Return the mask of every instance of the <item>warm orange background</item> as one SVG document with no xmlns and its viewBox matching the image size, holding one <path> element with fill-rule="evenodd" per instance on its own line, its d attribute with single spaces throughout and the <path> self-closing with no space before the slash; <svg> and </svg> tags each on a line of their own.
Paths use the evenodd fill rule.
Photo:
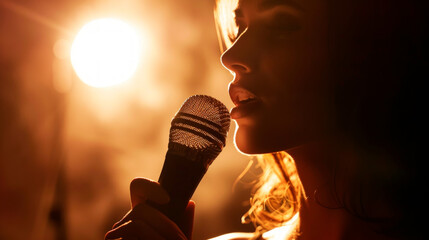
<svg viewBox="0 0 429 240">
<path fill-rule="evenodd" d="M 218 98 L 230 108 L 231 102 L 227 93 L 227 85 L 232 77 L 219 63 L 220 54 L 213 15 L 213 1 L 207 0 L 61 0 L 0 0 L 0 239 L 16 240 L 29 239 L 37 240 L 66 239 L 71 240 L 102 239 L 105 232 L 129 210 L 128 184 L 133 178 L 138 176 L 157 179 L 163 163 L 167 145 L 170 121 L 185 99 L 194 94 L 206 94 Z M 81 82 L 72 69 L 68 51 L 75 35 L 84 24 L 92 20 L 106 17 L 116 17 L 132 24 L 151 41 L 151 45 L 141 59 L 137 72 L 134 77 L 121 85 L 103 89 L 92 88 Z M 232 231 L 249 231 L 251 226 L 240 224 L 240 217 L 245 211 L 243 204 L 248 198 L 245 188 L 240 184 L 234 192 L 232 186 L 237 177 L 248 163 L 248 158 L 239 154 L 233 145 L 232 136 L 235 127 L 233 123 L 227 146 L 209 170 L 193 197 L 197 204 L 194 239 L 204 239 Z"/>
</svg>

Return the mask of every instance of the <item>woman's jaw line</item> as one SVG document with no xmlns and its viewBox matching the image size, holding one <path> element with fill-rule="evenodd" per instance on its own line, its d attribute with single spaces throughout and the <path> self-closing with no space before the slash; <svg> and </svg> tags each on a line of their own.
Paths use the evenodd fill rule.
<svg viewBox="0 0 429 240">
<path fill-rule="evenodd" d="M 331 136 L 325 136 L 313 139 L 303 139 L 292 141 L 285 135 L 284 137 L 280 138 L 265 136 L 267 137 L 260 137 L 250 136 L 248 132 L 252 130 L 242 129 L 250 126 L 243 125 L 238 123 L 238 121 L 242 122 L 243 120 L 238 120 L 233 119 L 236 124 L 233 140 L 235 148 L 242 154 L 247 156 L 251 156 L 271 153 L 284 151 L 293 155 L 300 152 L 304 149 L 311 149 L 330 148 L 334 145 L 335 141 L 335 137 Z M 268 141 L 271 139 L 276 139 L 276 141 Z M 253 141 L 251 140 L 257 138 L 257 141 Z"/>
</svg>

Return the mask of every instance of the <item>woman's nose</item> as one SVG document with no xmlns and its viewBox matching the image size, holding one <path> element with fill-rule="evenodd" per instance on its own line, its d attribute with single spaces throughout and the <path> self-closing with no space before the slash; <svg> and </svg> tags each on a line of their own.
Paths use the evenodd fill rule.
<svg viewBox="0 0 429 240">
<path fill-rule="evenodd" d="M 224 52 L 221 57 L 221 61 L 224 67 L 233 72 L 239 74 L 250 73 L 255 70 L 255 54 L 257 50 L 257 46 L 252 47 L 251 42 L 246 33 L 243 33 L 234 43 L 231 47 Z"/>
</svg>

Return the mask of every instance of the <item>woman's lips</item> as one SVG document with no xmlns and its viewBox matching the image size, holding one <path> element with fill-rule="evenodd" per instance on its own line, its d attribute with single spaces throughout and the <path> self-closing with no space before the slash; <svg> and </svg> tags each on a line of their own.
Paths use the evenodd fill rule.
<svg viewBox="0 0 429 240">
<path fill-rule="evenodd" d="M 259 98 L 254 94 L 253 93 L 237 84 L 230 84 L 229 91 L 231 99 L 235 105 L 231 110 L 230 114 L 232 119 L 237 119 L 242 118 L 248 116 L 251 112 L 255 111 L 258 106 L 259 106 L 261 102 Z"/>
<path fill-rule="evenodd" d="M 232 119 L 239 119 L 248 116 L 258 108 L 260 107 L 261 102 L 255 99 L 249 99 L 244 101 L 243 101 L 231 109 L 230 114 Z"/>
</svg>

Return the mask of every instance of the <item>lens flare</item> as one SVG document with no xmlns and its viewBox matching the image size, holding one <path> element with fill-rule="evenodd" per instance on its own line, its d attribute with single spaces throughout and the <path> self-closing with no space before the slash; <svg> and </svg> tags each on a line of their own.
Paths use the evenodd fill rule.
<svg viewBox="0 0 429 240">
<path fill-rule="evenodd" d="M 117 85 L 129 79 L 135 73 L 139 60 L 141 52 L 141 46 L 140 39 L 136 31 L 128 24 L 120 20 L 109 18 L 105 18 L 92 21 L 84 26 L 77 35 L 73 43 L 71 50 L 71 61 L 76 73 L 81 80 L 88 85 L 99 88 Z"/>
</svg>

